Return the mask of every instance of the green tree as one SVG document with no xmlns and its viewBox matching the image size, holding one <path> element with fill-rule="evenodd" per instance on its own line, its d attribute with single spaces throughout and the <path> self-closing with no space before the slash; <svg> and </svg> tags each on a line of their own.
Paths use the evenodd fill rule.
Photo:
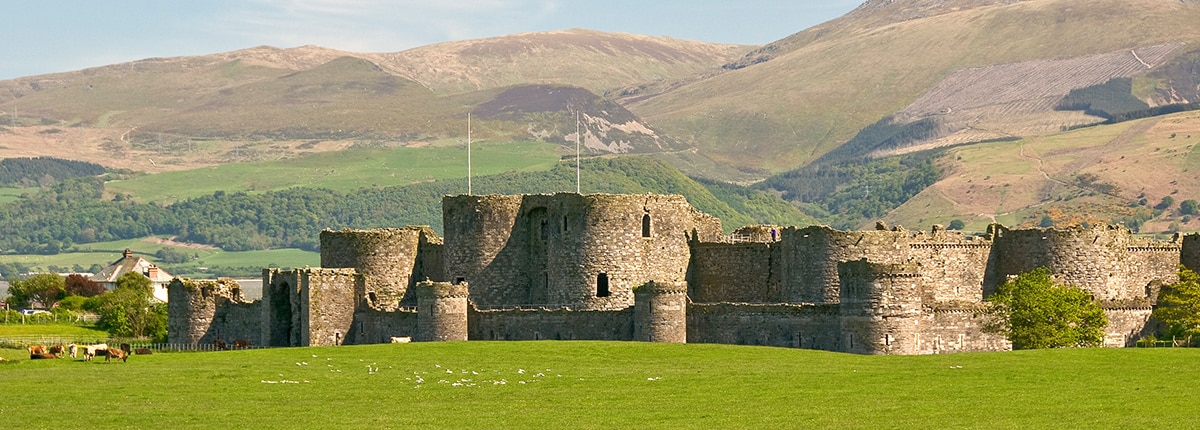
<svg viewBox="0 0 1200 430">
<path fill-rule="evenodd" d="M 93 306 L 96 313 L 100 315 L 99 326 L 115 336 L 165 338 L 167 325 L 166 305 L 162 303 L 156 303 L 152 296 L 153 284 L 151 280 L 140 273 L 130 272 L 118 277 L 116 289 L 96 297 Z"/>
<path fill-rule="evenodd" d="M 1170 196 L 1164 196 L 1160 202 L 1153 208 L 1160 210 L 1165 210 L 1169 208 L 1174 205 L 1174 198 Z"/>
<path fill-rule="evenodd" d="M 965 228 L 965 223 L 959 219 L 955 219 L 949 222 L 948 229 L 951 230 L 961 230 Z"/>
<path fill-rule="evenodd" d="M 1055 285 L 1048 269 L 1039 268 L 1019 275 L 1000 286 L 997 292 L 988 298 L 988 307 L 986 311 L 992 318 L 985 326 L 985 331 L 1003 334 L 1012 342 L 1015 349 L 1033 349 L 1067 347 L 1094 347 L 1103 345 L 1104 330 L 1108 322 L 1103 310 L 1088 293 L 1076 287 Z"/>
<path fill-rule="evenodd" d="M 37 306 L 43 308 L 49 308 L 56 302 L 65 297 L 65 282 L 63 278 L 56 274 L 47 273 L 34 275 L 24 279 L 13 280 L 10 284 L 9 291 L 13 307 L 20 307 Z"/>
<path fill-rule="evenodd" d="M 1179 274 L 1179 282 L 1163 286 L 1158 297 L 1158 302 L 1153 311 L 1152 316 L 1164 325 L 1163 333 L 1166 337 L 1200 335 L 1200 274 L 1188 269 L 1182 269 Z"/>
<path fill-rule="evenodd" d="M 1179 213 L 1183 215 L 1195 215 L 1200 214 L 1200 203 L 1193 199 L 1189 199 L 1181 202 L 1179 206 Z"/>
</svg>

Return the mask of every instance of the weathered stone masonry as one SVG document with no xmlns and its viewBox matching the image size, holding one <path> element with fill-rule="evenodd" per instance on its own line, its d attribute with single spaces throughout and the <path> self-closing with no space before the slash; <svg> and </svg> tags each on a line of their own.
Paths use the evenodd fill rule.
<svg viewBox="0 0 1200 430">
<path fill-rule="evenodd" d="M 1164 242 L 1138 238 L 1122 227 L 1011 230 L 994 224 L 985 235 L 968 235 L 935 227 L 930 231 L 912 231 L 880 225 L 873 231 L 839 231 L 824 227 L 749 226 L 724 238 L 719 220 L 693 209 L 681 195 L 558 195 L 448 196 L 443 199 L 443 240 L 427 227 L 321 232 L 321 268 L 264 271 L 264 299 L 248 303 L 228 284 L 176 279 L 170 287 L 170 341 L 194 344 L 239 338 L 270 346 L 331 345 L 388 342 L 392 337 L 409 336 L 417 340 L 494 340 L 581 339 L 754 344 L 872 354 L 918 354 L 1011 349 L 1006 339 L 982 332 L 977 313 L 986 297 L 1010 276 L 1047 266 L 1058 282 L 1082 287 L 1100 301 L 1110 319 L 1106 345 L 1130 345 L 1145 331 L 1159 285 L 1176 281 L 1178 264 L 1200 269 L 1200 236 L 1193 235 Z"/>
</svg>

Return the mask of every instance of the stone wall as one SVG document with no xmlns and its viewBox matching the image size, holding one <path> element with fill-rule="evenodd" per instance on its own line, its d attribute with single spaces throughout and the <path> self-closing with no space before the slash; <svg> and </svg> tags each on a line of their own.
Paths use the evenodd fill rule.
<svg viewBox="0 0 1200 430">
<path fill-rule="evenodd" d="M 681 195 L 605 195 L 554 194 L 521 196 L 446 196 L 443 201 L 446 279 L 469 282 L 472 300 L 482 307 L 513 305 L 570 305 L 576 309 L 625 309 L 633 304 L 633 288 L 651 280 L 683 281 L 686 277 L 690 253 L 688 248 L 690 239 L 720 240 L 720 220 L 696 211 Z"/>
<path fill-rule="evenodd" d="M 640 341 L 653 342 L 686 343 L 687 338 L 686 334 L 687 284 L 682 282 L 656 282 L 652 281 L 635 289 L 634 324 L 634 340 Z"/>
<path fill-rule="evenodd" d="M 368 344 L 389 343 L 393 337 L 405 337 L 416 338 L 418 314 L 416 308 L 405 307 L 384 309 L 368 307 L 364 307 L 355 312 L 350 331 L 343 344 Z"/>
<path fill-rule="evenodd" d="M 1106 307 L 1104 311 L 1108 321 L 1108 325 L 1105 330 L 1104 346 L 1111 347 L 1122 347 L 1135 346 L 1137 340 L 1152 333 L 1152 328 L 1149 324 L 1152 308 L 1148 306 L 1124 306 L 1120 307 Z"/>
<path fill-rule="evenodd" d="M 840 307 L 843 350 L 847 352 L 866 354 L 912 354 L 917 352 L 915 339 L 920 330 L 918 317 L 922 314 L 922 278 L 915 263 L 893 264 L 878 264 L 862 259 L 839 263 L 838 268 L 841 285 Z"/>
<path fill-rule="evenodd" d="M 841 351 L 841 331 L 838 305 L 796 304 L 702 303 L 691 303 L 687 310 L 687 339 L 689 343 L 704 343 L 758 345 Z"/>
<path fill-rule="evenodd" d="M 418 309 L 417 331 L 414 340 L 421 341 L 464 341 L 468 339 L 468 319 L 467 315 L 468 303 L 468 285 L 439 282 L 423 281 L 417 285 Z"/>
<path fill-rule="evenodd" d="M 246 301 L 238 284 L 231 279 L 209 280 L 193 280 L 175 278 L 168 286 L 168 342 L 189 345 L 211 344 L 218 340 L 230 343 L 234 340 L 245 340 L 255 344 L 262 344 L 261 314 L 262 310 L 261 301 Z"/>
<path fill-rule="evenodd" d="M 567 307 L 555 307 L 544 306 L 533 308 L 522 308 L 518 307 L 481 310 L 471 306 L 468 315 L 469 340 L 632 340 L 634 335 L 633 320 L 633 308 L 613 311 L 597 310 L 578 310 Z"/>
<path fill-rule="evenodd" d="M 1193 271 L 1200 272 L 1200 233 L 1194 233 L 1183 237 L 1181 241 L 1181 264 Z"/>
<path fill-rule="evenodd" d="M 300 291 L 299 310 L 300 332 L 299 346 L 326 346 L 343 344 L 352 329 L 355 311 L 364 300 L 365 282 L 364 277 L 353 269 L 342 269 L 307 268 L 298 270 Z"/>
<path fill-rule="evenodd" d="M 775 267 L 780 264 L 778 253 L 779 248 L 771 243 L 744 242 L 746 243 L 696 243 L 691 248 L 691 267 L 688 280 L 689 295 L 693 301 L 701 303 L 735 302 L 748 303 L 781 303 L 787 301 L 779 287 L 778 272 Z"/>
<path fill-rule="evenodd" d="M 1009 276 L 1027 272 L 1039 267 L 1048 267 L 1058 282 L 1080 287 L 1101 301 L 1130 300 L 1146 297 L 1146 286 L 1155 280 L 1165 283 L 1172 283 L 1178 280 L 1176 269 L 1179 263 L 1180 251 L 1178 243 L 1166 243 L 1134 238 L 1127 229 L 1117 226 L 1100 225 L 1092 228 L 1075 227 L 1062 229 L 1008 230 L 998 226 L 993 249 L 994 259 L 992 278 L 997 286 Z"/>
<path fill-rule="evenodd" d="M 1003 336 L 983 332 L 984 319 L 977 314 L 978 306 L 950 309 L 934 309 L 921 315 L 918 322 L 919 330 L 913 339 L 914 345 L 913 354 L 933 354 L 963 352 L 1006 351 L 1012 349 L 1011 343 Z"/>
<path fill-rule="evenodd" d="M 415 304 L 415 297 L 406 297 L 406 292 L 419 281 L 426 278 L 437 279 L 442 276 L 441 248 L 441 239 L 428 227 L 409 226 L 404 228 L 390 228 L 363 230 L 344 229 L 339 231 L 325 230 L 320 233 L 321 251 L 321 268 L 344 268 L 355 269 L 366 278 L 365 290 L 373 302 L 386 306 L 402 303 Z"/>
</svg>

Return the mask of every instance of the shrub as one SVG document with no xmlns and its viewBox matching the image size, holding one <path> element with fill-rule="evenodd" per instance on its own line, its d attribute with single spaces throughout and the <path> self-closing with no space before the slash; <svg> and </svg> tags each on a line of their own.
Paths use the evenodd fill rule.
<svg viewBox="0 0 1200 430">
<path fill-rule="evenodd" d="M 1193 335 L 1200 336 L 1200 275 L 1191 270 L 1184 269 L 1180 271 L 1178 282 L 1163 286 L 1159 293 L 1158 300 L 1152 315 L 1156 319 L 1161 322 L 1163 326 L 1162 333 L 1164 338 L 1172 336 L 1186 336 Z"/>
<path fill-rule="evenodd" d="M 985 311 L 991 318 L 985 326 L 985 331 L 1003 334 L 1012 342 L 1015 349 L 1034 349 L 1068 347 L 1094 347 L 1103 345 L 1104 329 L 1108 323 L 1104 312 L 1088 293 L 1076 287 L 1055 285 L 1048 269 L 1040 268 L 1020 275 L 1002 284 L 996 293 L 988 298 L 988 307 Z"/>
</svg>

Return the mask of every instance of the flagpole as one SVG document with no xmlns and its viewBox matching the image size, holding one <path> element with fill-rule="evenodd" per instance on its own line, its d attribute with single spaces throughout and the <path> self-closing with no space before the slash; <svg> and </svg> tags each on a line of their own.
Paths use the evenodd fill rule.
<svg viewBox="0 0 1200 430">
<path fill-rule="evenodd" d="M 471 114 L 472 113 L 468 112 L 468 138 L 467 142 L 468 162 L 468 195 L 473 195 L 472 185 L 471 148 Z"/>
<path fill-rule="evenodd" d="M 580 176 L 580 135 L 580 114 L 577 110 L 577 122 L 576 145 L 576 160 L 577 186 L 576 193 L 581 195 Z"/>
</svg>

